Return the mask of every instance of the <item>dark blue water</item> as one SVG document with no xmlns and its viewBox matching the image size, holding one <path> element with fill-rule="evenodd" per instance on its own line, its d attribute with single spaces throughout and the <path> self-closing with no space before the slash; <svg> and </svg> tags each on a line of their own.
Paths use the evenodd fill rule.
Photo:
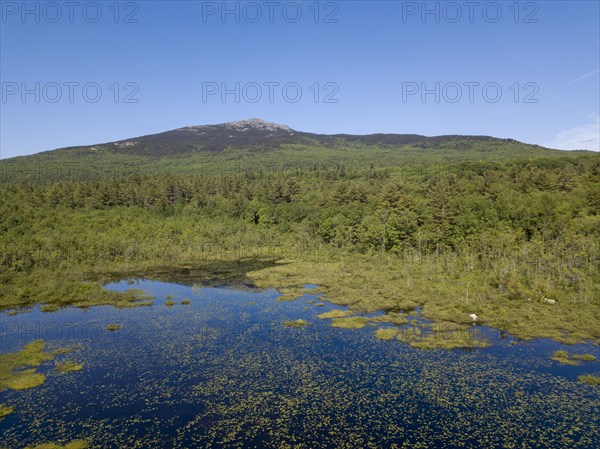
<svg viewBox="0 0 600 449">
<path fill-rule="evenodd" d="M 0 392 L 0 403 L 14 406 L 15 412 L 0 421 L 0 447 L 19 448 L 43 442 L 87 439 L 93 448 L 272 448 L 366 448 L 370 447 L 485 448 L 600 448 L 600 389 L 577 382 L 578 374 L 599 374 L 599 362 L 584 362 L 579 366 L 562 366 L 548 358 L 557 349 L 600 356 L 597 345 L 564 346 L 548 340 L 521 342 L 486 327 L 476 331 L 493 343 L 488 349 L 419 351 L 402 342 L 376 340 L 374 325 L 357 330 L 336 329 L 316 315 L 337 308 L 309 295 L 295 301 L 276 301 L 278 291 L 240 291 L 222 288 L 199 288 L 142 280 L 134 285 L 123 282 L 106 286 L 117 291 L 138 287 L 157 297 L 154 306 L 128 309 L 96 307 L 85 310 L 70 308 L 51 313 L 35 310 L 15 316 L 0 315 L 0 352 L 18 351 L 30 340 L 45 339 L 49 349 L 72 347 L 72 353 L 56 357 L 85 364 L 83 371 L 60 374 L 53 370 L 54 362 L 44 363 L 38 370 L 48 376 L 45 384 L 29 390 Z M 303 328 L 285 327 L 283 321 L 305 319 L 312 324 Z M 105 327 L 113 322 L 122 325 L 118 332 L 108 332 Z M 178 303 L 171 308 L 163 304 L 168 294 Z M 190 305 L 179 304 L 184 297 L 192 300 Z"/>
</svg>

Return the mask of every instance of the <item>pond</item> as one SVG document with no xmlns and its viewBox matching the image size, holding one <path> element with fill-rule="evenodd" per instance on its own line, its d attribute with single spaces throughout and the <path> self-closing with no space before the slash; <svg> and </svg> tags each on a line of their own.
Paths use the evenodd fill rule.
<svg viewBox="0 0 600 449">
<path fill-rule="evenodd" d="M 375 339 L 376 326 L 368 325 L 360 329 L 338 329 L 316 315 L 342 308 L 318 300 L 318 294 L 307 285 L 306 295 L 294 301 L 276 301 L 277 290 L 203 288 L 146 280 L 137 280 L 106 285 L 112 290 L 141 289 L 156 298 L 153 306 L 119 309 L 111 307 L 67 308 L 48 314 L 36 308 L 26 314 L 0 314 L 0 353 L 16 352 L 35 339 L 45 339 L 48 350 L 70 347 L 71 353 L 56 356 L 56 360 L 71 360 L 83 365 L 83 370 L 64 373 L 55 370 L 55 361 L 43 362 L 37 370 L 47 376 L 43 384 L 32 389 L 0 391 L 0 402 L 14 407 L 14 412 L 0 420 L 0 447 L 15 449 L 46 442 L 62 443 L 85 438 L 92 448 L 365 448 L 424 447 L 431 448 L 496 447 L 577 448 L 600 447 L 600 389 L 577 381 L 580 374 L 598 374 L 599 362 L 583 362 L 577 366 L 562 365 L 549 358 L 558 349 L 599 356 L 597 345 L 564 345 L 548 340 L 518 341 L 493 329 L 478 326 L 478 332 L 491 342 L 490 347 L 467 350 L 422 350 L 396 340 L 386 341 Z M 308 326 L 285 326 L 285 321 L 307 320 Z"/>
</svg>

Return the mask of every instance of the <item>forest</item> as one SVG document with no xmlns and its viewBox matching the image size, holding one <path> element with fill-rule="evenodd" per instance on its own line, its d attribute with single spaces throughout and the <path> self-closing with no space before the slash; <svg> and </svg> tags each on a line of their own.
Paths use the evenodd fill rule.
<svg viewBox="0 0 600 449">
<path fill-rule="evenodd" d="M 0 307 L 16 313 L 38 303 L 49 311 L 65 305 L 89 306 L 95 304 L 135 305 L 136 297 L 124 298 L 100 288 L 110 274 L 135 272 L 147 276 L 178 267 L 206 267 L 219 262 L 239 271 L 256 287 L 274 287 L 291 298 L 304 283 L 320 284 L 327 299 L 363 312 L 409 310 L 419 307 L 422 315 L 440 323 L 468 323 L 473 312 L 481 322 L 523 338 L 548 337 L 567 342 L 600 341 L 600 157 L 582 153 L 576 156 L 433 164 L 418 170 L 401 166 L 347 166 L 343 164 L 276 170 L 243 169 L 231 173 L 189 174 L 138 174 L 96 180 L 66 181 L 13 180 L 0 185 Z"/>
</svg>

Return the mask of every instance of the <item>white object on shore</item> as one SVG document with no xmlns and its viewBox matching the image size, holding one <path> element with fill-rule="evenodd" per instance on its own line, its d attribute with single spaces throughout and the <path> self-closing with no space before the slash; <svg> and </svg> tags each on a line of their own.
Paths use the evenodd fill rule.
<svg viewBox="0 0 600 449">
<path fill-rule="evenodd" d="M 472 319 L 474 321 L 476 321 L 478 318 L 479 317 L 475 314 L 473 313 L 469 315 Z"/>
<path fill-rule="evenodd" d="M 549 304 L 555 304 L 556 302 L 557 301 L 553 299 L 543 298 L 543 302 Z"/>
</svg>

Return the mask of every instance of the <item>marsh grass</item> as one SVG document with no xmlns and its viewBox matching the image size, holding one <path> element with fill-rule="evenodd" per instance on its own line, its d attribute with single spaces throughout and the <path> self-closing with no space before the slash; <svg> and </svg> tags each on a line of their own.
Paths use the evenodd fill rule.
<svg viewBox="0 0 600 449">
<path fill-rule="evenodd" d="M 22 390 L 36 387 L 42 384 L 45 380 L 45 375 L 36 372 L 36 368 L 44 362 L 52 360 L 55 355 L 44 351 L 46 343 L 42 340 L 36 340 L 26 345 L 21 351 L 14 353 L 0 354 L 0 391 L 5 389 Z"/>
<path fill-rule="evenodd" d="M 78 364 L 73 361 L 69 360 L 66 361 L 62 362 L 57 362 L 54 369 L 59 372 L 62 373 L 66 373 L 76 371 L 80 371 L 84 368 L 82 364 Z"/>
<path fill-rule="evenodd" d="M 371 318 L 372 323 L 388 323 L 396 325 L 402 325 L 408 323 L 407 315 L 401 313 L 393 312 L 388 312 L 388 313 Z"/>
<path fill-rule="evenodd" d="M 588 385 L 600 385 L 600 376 L 588 375 L 582 375 L 578 377 L 578 381 L 579 381 Z"/>
<path fill-rule="evenodd" d="M 342 318 L 347 317 L 353 314 L 353 312 L 349 310 L 342 310 L 337 309 L 317 315 L 318 319 Z"/>
<path fill-rule="evenodd" d="M 597 360 L 595 356 L 591 354 L 570 354 L 565 350 L 557 350 L 552 354 L 551 359 L 565 365 L 580 365 L 581 361 L 589 362 Z"/>
<path fill-rule="evenodd" d="M 323 292 L 323 289 L 320 287 L 314 287 L 316 288 L 303 289 L 303 292 L 304 294 L 317 295 Z"/>
<path fill-rule="evenodd" d="M 304 296 L 305 292 L 302 287 L 283 287 L 278 289 L 279 292 L 283 294 L 276 298 L 276 301 L 293 301 L 300 298 L 300 297 Z"/>
<path fill-rule="evenodd" d="M 595 361 L 596 359 L 596 357 L 594 355 L 590 354 L 575 354 L 571 355 L 571 357 L 572 360 L 591 361 Z"/>
<path fill-rule="evenodd" d="M 466 331 L 450 331 L 446 332 L 432 332 L 423 334 L 418 338 L 407 340 L 411 347 L 422 349 L 465 349 L 484 348 L 490 346 L 489 342 L 475 337 L 470 333 Z"/>
<path fill-rule="evenodd" d="M 469 349 L 486 347 L 490 345 L 488 341 L 476 337 L 473 333 L 469 332 L 469 326 L 461 324 L 445 321 L 430 323 L 421 323 L 416 320 L 409 321 L 406 314 L 395 312 L 390 312 L 372 317 L 358 316 L 350 316 L 354 313 L 350 310 L 333 310 L 317 316 L 322 319 L 332 318 L 331 326 L 339 328 L 352 329 L 359 329 L 367 326 L 376 326 L 382 323 L 394 324 L 395 327 L 378 328 L 375 332 L 376 339 L 385 340 L 391 340 L 396 339 L 408 343 L 411 347 L 423 349 Z"/>
<path fill-rule="evenodd" d="M 448 323 L 446 322 L 421 324 L 414 321 L 408 326 L 404 326 L 398 329 L 396 338 L 400 341 L 408 343 L 411 347 L 421 349 L 431 350 L 432 349 L 467 349 L 482 348 L 490 346 L 490 342 L 477 336 L 456 323 Z"/>
<path fill-rule="evenodd" d="M 152 305 L 152 297 L 139 290 L 128 290 L 124 292 L 109 291 L 103 288 L 104 277 L 96 275 L 99 280 L 82 280 L 87 274 L 73 270 L 65 272 L 54 270 L 42 268 L 37 268 L 30 272 L 16 272 L 10 274 L 10 283 L 0 288 L 0 310 L 7 309 L 7 313 L 22 313 L 23 307 L 41 304 L 40 309 L 44 312 L 53 312 L 65 307 L 73 306 L 78 307 L 87 307 L 101 305 L 112 305 L 118 308 L 127 308 Z"/>
<path fill-rule="evenodd" d="M 45 374 L 37 373 L 35 369 L 28 369 L 24 370 L 14 371 L 12 377 L 4 380 L 1 385 L 3 389 L 22 390 L 38 387 L 45 382 Z"/>
<path fill-rule="evenodd" d="M 182 300 L 181 303 L 183 305 L 188 305 L 192 302 L 187 298 L 186 298 Z"/>
<path fill-rule="evenodd" d="M 66 347 L 62 348 L 60 348 L 53 351 L 52 354 L 55 355 L 62 355 L 67 354 L 72 352 L 72 348 Z"/>
<path fill-rule="evenodd" d="M 400 333 L 400 329 L 393 327 L 389 327 L 391 328 L 380 328 L 376 330 L 375 335 L 377 339 L 384 340 L 392 340 L 397 338 L 399 333 Z"/>
<path fill-rule="evenodd" d="M 14 412 L 14 407 L 12 406 L 7 406 L 3 404 L 0 404 L 0 419 Z"/>
<path fill-rule="evenodd" d="M 164 304 L 168 307 L 171 307 L 175 305 L 177 303 L 171 299 L 167 299 Z"/>
<path fill-rule="evenodd" d="M 269 267 L 249 272 L 248 276 L 256 286 L 267 288 L 294 285 L 312 284 L 319 285 L 322 292 L 321 299 L 337 305 L 348 306 L 354 313 L 366 313 L 411 310 L 420 307 L 421 316 L 432 321 L 469 325 L 473 322 L 470 313 L 478 314 L 478 323 L 503 330 L 520 339 L 549 338 L 566 343 L 576 343 L 588 340 L 600 342 L 600 328 L 597 315 L 597 301 L 580 302 L 563 300 L 552 306 L 536 301 L 529 301 L 515 293 L 505 289 L 494 290 L 489 284 L 490 271 L 484 267 L 463 272 L 458 268 L 462 263 L 458 255 L 449 255 L 443 258 L 430 255 L 419 257 L 417 262 L 391 257 L 343 253 L 323 252 L 319 261 L 280 261 Z M 449 266 L 456 266 L 451 276 L 447 275 Z M 470 284 L 469 295 L 465 296 L 465 284 Z"/>
<path fill-rule="evenodd" d="M 345 317 L 333 318 L 331 325 L 336 328 L 351 329 L 360 329 L 366 326 L 369 322 L 369 318 L 360 316 L 353 316 L 351 317 Z"/>
<path fill-rule="evenodd" d="M 59 305 L 55 304 L 45 304 L 40 307 L 40 309 L 42 312 L 49 313 L 55 312 L 59 310 L 60 310 L 61 307 Z"/>
<path fill-rule="evenodd" d="M 302 319 L 297 319 L 299 320 L 287 321 L 283 322 L 283 325 L 287 327 L 292 327 L 299 328 L 304 327 L 310 325 L 310 322 L 307 321 Z"/>
</svg>

